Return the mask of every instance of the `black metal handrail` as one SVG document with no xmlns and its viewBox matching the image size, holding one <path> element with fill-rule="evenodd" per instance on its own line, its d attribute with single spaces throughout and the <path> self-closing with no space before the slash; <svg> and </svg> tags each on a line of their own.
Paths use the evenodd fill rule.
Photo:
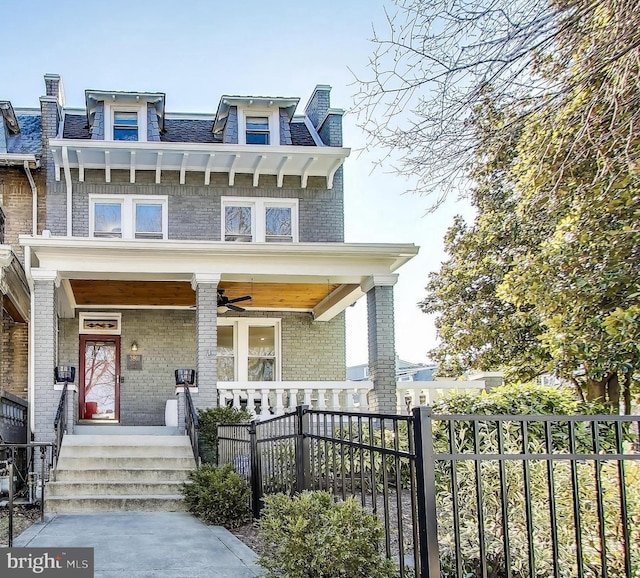
<svg viewBox="0 0 640 578">
<path fill-rule="evenodd" d="M 61 395 L 54 422 L 54 445 L 52 459 L 52 466 L 55 468 L 64 436 L 67 426 L 66 422 L 67 408 L 67 400 L 68 384 L 65 383 L 61 393 Z"/>
<path fill-rule="evenodd" d="M 194 406 L 188 384 L 184 386 L 185 404 L 185 425 L 188 436 L 189 434 L 195 460 L 198 465 L 200 465 L 200 460 L 198 444 L 198 417 L 197 412 Z"/>
</svg>

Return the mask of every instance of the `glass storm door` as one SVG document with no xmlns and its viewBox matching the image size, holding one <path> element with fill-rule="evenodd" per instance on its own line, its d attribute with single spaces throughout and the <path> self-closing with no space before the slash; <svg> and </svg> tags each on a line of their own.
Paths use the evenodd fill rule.
<svg viewBox="0 0 640 578">
<path fill-rule="evenodd" d="M 91 420 L 119 420 L 120 336 L 81 336 L 80 343 L 81 369 L 80 382 L 81 386 L 79 396 L 80 408 L 80 419 Z"/>
</svg>

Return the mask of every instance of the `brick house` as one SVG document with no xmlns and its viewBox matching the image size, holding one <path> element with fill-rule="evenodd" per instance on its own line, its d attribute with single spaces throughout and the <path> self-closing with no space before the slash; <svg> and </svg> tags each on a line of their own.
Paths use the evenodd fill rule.
<svg viewBox="0 0 640 578">
<path fill-rule="evenodd" d="M 330 87 L 319 84 L 301 113 L 298 98 L 225 95 L 211 114 L 173 114 L 165 111 L 165 93 L 86 90 L 84 109 L 66 108 L 60 76 L 47 74 L 40 110 L 15 112 L 18 122 L 29 115 L 39 136 L 29 154 L 11 161 L 11 149 L 0 149 L 7 240 L 14 246 L 12 269 L 19 278 L 24 263 L 21 304 L 29 305 L 27 282 L 30 286 L 32 307 L 11 320 L 23 327 L 31 319 L 29 396 L 32 427 L 36 440 L 49 440 L 63 384 L 54 382 L 54 367 L 73 366 L 77 374 L 69 392 L 67 424 L 70 434 L 78 423 L 154 426 L 164 424 L 168 400 L 179 398 L 177 420 L 184 424 L 184 394 L 176 386 L 175 369 L 195 369 L 196 381 L 190 390 L 196 408 L 226 404 L 247 405 L 258 414 L 280 413 L 298 403 L 395 411 L 395 368 L 393 294 L 398 269 L 418 252 L 412 244 L 357 244 L 344 242 L 343 164 L 350 151 L 342 146 L 342 110 L 330 108 Z M 346 382 L 345 309 L 361 297 L 368 303 L 369 382 Z M 3 290 L 5 304 L 16 300 Z"/>
</svg>

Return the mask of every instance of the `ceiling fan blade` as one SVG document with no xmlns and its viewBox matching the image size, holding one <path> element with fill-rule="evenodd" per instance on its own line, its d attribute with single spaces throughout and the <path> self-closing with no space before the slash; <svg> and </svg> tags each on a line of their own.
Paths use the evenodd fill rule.
<svg viewBox="0 0 640 578">
<path fill-rule="evenodd" d="M 246 295 L 247 296 L 243 296 L 231 299 L 228 300 L 228 303 L 233 303 L 242 301 L 251 300 L 252 298 L 252 296 Z"/>
<path fill-rule="evenodd" d="M 239 312 L 244 312 L 245 310 L 244 308 L 234 305 L 230 303 L 227 303 L 226 306 L 229 309 Z"/>
</svg>

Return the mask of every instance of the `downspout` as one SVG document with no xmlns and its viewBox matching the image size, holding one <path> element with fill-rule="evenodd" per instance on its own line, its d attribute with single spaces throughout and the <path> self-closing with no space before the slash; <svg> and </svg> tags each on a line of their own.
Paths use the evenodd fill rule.
<svg viewBox="0 0 640 578">
<path fill-rule="evenodd" d="M 24 161 L 24 169 L 32 191 L 32 234 L 34 237 L 37 236 L 37 203 L 38 199 L 37 194 L 37 188 L 30 170 L 28 161 Z"/>
<path fill-rule="evenodd" d="M 35 302 L 34 285 L 31 270 L 31 246 L 26 246 L 24 255 L 26 276 L 30 291 L 30 317 L 28 329 L 28 389 L 29 411 L 29 428 L 32 434 L 35 421 L 35 405 L 34 401 L 35 391 L 35 383 L 34 379 L 35 371 L 34 338 L 34 306 Z"/>
<path fill-rule="evenodd" d="M 68 148 L 64 145 L 62 148 L 62 156 L 65 179 L 67 196 L 67 229 L 66 233 L 67 237 L 72 237 L 72 184 L 68 153 Z"/>
<path fill-rule="evenodd" d="M 29 287 L 30 301 L 30 305 L 28 333 L 28 389 L 29 411 L 29 429 L 33 434 L 33 426 L 35 418 L 35 407 L 34 398 L 35 392 L 34 371 L 35 367 L 34 344 L 34 305 L 35 301 L 34 290 L 34 285 L 31 273 L 31 248 L 27 246 L 24 253 L 26 277 Z M 37 237 L 38 223 L 37 215 L 38 201 L 38 197 L 37 188 L 30 169 L 28 161 L 24 161 L 24 169 L 32 191 L 32 235 Z"/>
</svg>

